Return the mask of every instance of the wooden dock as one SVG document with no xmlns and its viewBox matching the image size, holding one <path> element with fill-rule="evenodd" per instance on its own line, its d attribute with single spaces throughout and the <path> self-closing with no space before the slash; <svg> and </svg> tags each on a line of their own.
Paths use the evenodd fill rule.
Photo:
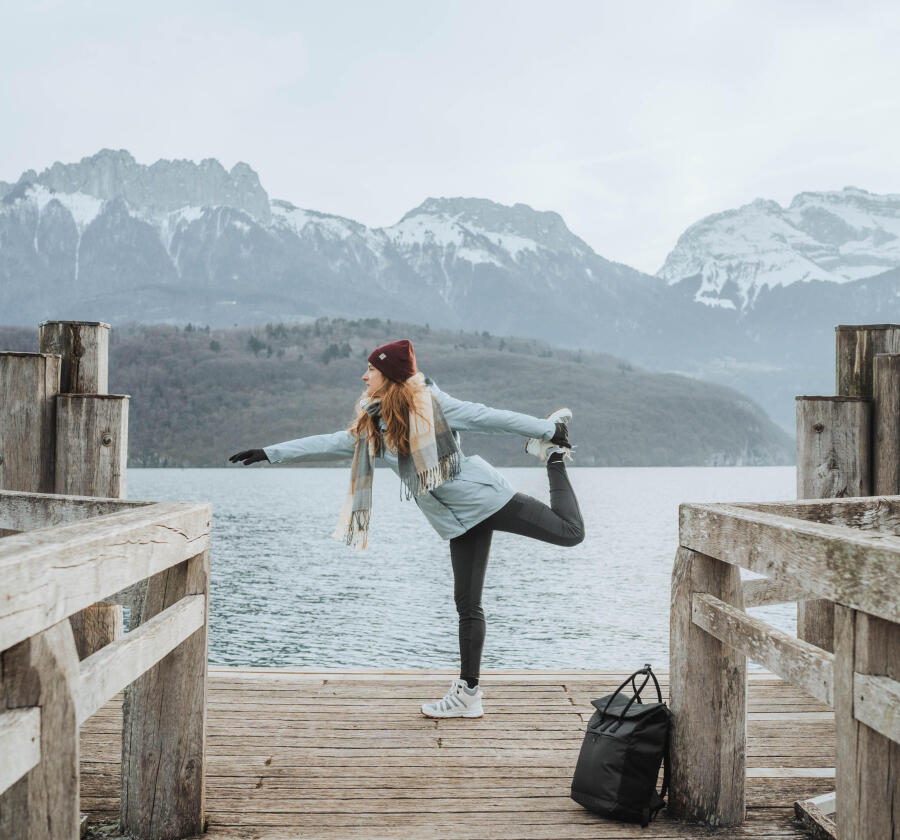
<svg viewBox="0 0 900 840">
<path fill-rule="evenodd" d="M 313 838 L 355 840 L 382 838 L 468 838 L 566 840 L 581 838 L 806 838 L 793 820 L 793 802 L 834 789 L 834 715 L 830 708 L 770 673 L 751 673 L 748 678 L 747 819 L 742 826 L 718 829 L 668 820 L 665 810 L 648 828 L 600 819 L 569 798 L 569 786 L 593 699 L 613 691 L 624 676 L 617 672 L 483 672 L 485 718 L 436 720 L 420 715 L 419 703 L 442 697 L 455 671 L 380 671 L 356 672 L 210 668 L 208 689 L 206 813 L 210 840 L 241 838 Z M 81 727 L 81 808 L 93 822 L 119 819 L 121 698 L 117 696 Z M 667 693 L 669 675 L 662 673 L 660 682 Z"/>
</svg>

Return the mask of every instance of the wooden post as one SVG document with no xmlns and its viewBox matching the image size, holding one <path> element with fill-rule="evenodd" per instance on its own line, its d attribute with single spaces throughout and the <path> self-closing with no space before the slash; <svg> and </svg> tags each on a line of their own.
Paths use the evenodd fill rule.
<svg viewBox="0 0 900 840">
<path fill-rule="evenodd" d="M 203 626 L 130 686 L 125 695 L 125 722 L 122 744 L 121 830 L 143 840 L 191 836 L 203 832 L 205 801 L 205 767 L 204 750 L 206 723 L 207 622 Z M 143 623 L 188 594 L 204 594 L 208 619 L 209 601 L 209 550 L 150 578 L 140 619 Z"/>
<path fill-rule="evenodd" d="M 21 840 L 76 840 L 79 835 L 79 746 L 75 699 L 79 676 L 79 666 L 69 622 L 64 621 L 2 653 L 3 681 L 0 685 L 1 706 L 7 709 L 40 707 L 40 762 L 0 796 L 0 837 Z"/>
<path fill-rule="evenodd" d="M 708 593 L 742 609 L 742 600 L 739 568 L 680 546 L 676 555 L 672 579 L 670 642 L 670 705 L 673 715 L 671 750 L 671 782 L 668 811 L 675 818 L 724 826 L 739 825 L 745 816 L 746 656 L 694 625 L 692 619 L 692 601 L 695 594 Z"/>
<path fill-rule="evenodd" d="M 61 361 L 60 356 L 37 353 L 2 352 L 0 356 L 0 489 L 47 493 L 54 493 L 56 397 L 59 392 Z"/>
<path fill-rule="evenodd" d="M 59 353 L 62 359 L 60 390 L 56 403 L 56 448 L 54 493 L 124 499 L 127 456 L 128 397 L 124 395 L 107 395 L 109 324 L 101 322 L 45 321 L 39 325 L 39 343 L 42 351 Z M 120 605 L 100 602 L 71 619 L 79 657 L 85 658 L 122 635 L 123 611 Z"/>
<path fill-rule="evenodd" d="M 830 397 L 798 396 L 796 401 L 797 457 L 797 498 L 802 499 L 867 496 L 872 492 L 870 469 L 871 437 L 871 403 L 863 397 Z M 828 600 L 797 601 L 797 637 L 830 652 L 834 650 L 834 605 Z"/>
<path fill-rule="evenodd" d="M 900 745 L 856 720 L 854 716 L 854 673 L 883 675 L 900 681 L 900 625 L 836 604 L 834 680 L 834 700 L 836 735 L 836 809 L 838 833 L 841 838 L 877 838 L 887 840 L 900 840 Z"/>
<path fill-rule="evenodd" d="M 61 393 L 104 394 L 108 393 L 108 346 L 110 325 L 102 322 L 62 321 L 46 321 L 39 324 L 39 345 L 41 353 L 53 353 L 61 356 L 62 360 L 60 389 Z"/>
<path fill-rule="evenodd" d="M 125 498 L 128 442 L 128 395 L 62 394 L 57 397 L 57 447 L 55 493 L 67 495 L 82 495 L 112 498 Z"/>
<path fill-rule="evenodd" d="M 873 432 L 872 491 L 874 495 L 900 495 L 900 355 L 875 355 L 873 367 Z"/>
<path fill-rule="evenodd" d="M 840 396 L 854 396 L 872 398 L 873 385 L 873 359 L 876 354 L 893 354 L 900 353 L 900 324 L 884 324 L 882 325 L 841 325 L 836 327 L 836 394 Z"/>
</svg>

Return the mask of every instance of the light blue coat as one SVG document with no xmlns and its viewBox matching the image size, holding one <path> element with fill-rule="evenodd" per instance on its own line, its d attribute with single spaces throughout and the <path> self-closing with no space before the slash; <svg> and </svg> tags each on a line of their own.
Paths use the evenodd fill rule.
<svg viewBox="0 0 900 840">
<path fill-rule="evenodd" d="M 491 465 L 478 455 L 468 456 L 462 454 L 459 475 L 427 493 L 413 497 L 425 516 L 441 537 L 448 540 L 463 533 L 504 506 L 516 492 L 506 479 Z M 484 433 L 512 433 L 549 440 L 556 431 L 555 422 L 517 412 L 492 408 L 482 404 L 459 400 L 440 390 L 433 380 L 426 377 L 425 382 L 437 400 L 459 445 L 459 431 L 472 431 Z M 342 430 L 329 434 L 314 435 L 264 447 L 268 459 L 273 463 L 285 461 L 353 457 L 356 441 L 349 431 Z M 374 466 L 386 464 L 399 476 L 398 456 L 383 446 L 382 454 L 374 459 Z M 381 420 L 381 430 L 385 431 L 385 423 Z"/>
</svg>

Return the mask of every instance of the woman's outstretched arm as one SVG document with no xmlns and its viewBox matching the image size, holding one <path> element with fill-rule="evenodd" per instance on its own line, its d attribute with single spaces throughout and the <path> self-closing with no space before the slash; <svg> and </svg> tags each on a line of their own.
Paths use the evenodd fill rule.
<svg viewBox="0 0 900 840">
<path fill-rule="evenodd" d="M 427 384 L 434 394 L 452 430 L 481 432 L 486 433 L 513 433 L 550 441 L 556 431 L 555 423 L 548 419 L 535 417 L 524 413 L 494 408 L 478 403 L 459 400 L 440 390 L 432 380 L 427 380 Z"/>
<path fill-rule="evenodd" d="M 332 433 L 308 436 L 264 447 L 262 448 L 271 463 L 303 459 L 341 458 L 352 457 L 355 451 L 356 439 L 346 430 L 342 430 Z"/>
</svg>

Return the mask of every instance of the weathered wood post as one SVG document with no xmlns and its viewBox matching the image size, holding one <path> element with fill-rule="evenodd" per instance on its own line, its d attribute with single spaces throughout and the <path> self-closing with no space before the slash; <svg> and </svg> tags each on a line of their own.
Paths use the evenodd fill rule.
<svg viewBox="0 0 900 840">
<path fill-rule="evenodd" d="M 79 805 L 78 776 L 79 748 L 74 695 L 78 677 L 78 661 L 69 621 L 65 621 L 0 653 L 0 709 L 40 708 L 41 762 L 0 795 L 0 836 L 25 840 L 75 840 L 79 832 Z M 0 354 L 0 485 L 3 489 L 50 493 L 54 492 L 56 403 L 60 383 L 61 357 L 54 354 L 4 352 Z"/>
<path fill-rule="evenodd" d="M 797 457 L 797 498 L 803 499 L 863 496 L 871 494 L 871 404 L 866 398 L 855 396 L 821 397 L 817 396 L 797 396 L 796 401 Z M 828 600 L 797 601 L 797 636 L 803 640 L 829 651 L 833 651 L 834 623 L 834 605 Z"/>
<path fill-rule="evenodd" d="M 177 648 L 132 684 L 126 692 L 122 752 L 122 784 L 120 822 L 123 831 L 143 840 L 186 837 L 203 832 L 205 819 L 205 767 L 204 748 L 206 729 L 207 635 L 209 600 L 209 554 L 208 549 L 187 561 L 150 578 L 140 619 L 145 622 L 186 595 L 205 594 L 207 621 Z"/>
<path fill-rule="evenodd" d="M 692 623 L 693 595 L 703 593 L 710 594 L 739 608 L 743 606 L 739 568 L 681 546 L 677 551 L 672 576 L 670 641 L 670 705 L 673 715 L 671 750 L 671 783 L 668 811 L 675 818 L 724 826 L 741 824 L 745 816 L 746 656 Z"/>
<path fill-rule="evenodd" d="M 47 493 L 54 493 L 55 471 L 56 398 L 60 388 L 61 359 L 58 355 L 37 353 L 0 352 L 0 489 Z"/>
<path fill-rule="evenodd" d="M 124 499 L 127 455 L 128 395 L 107 395 L 109 324 L 99 322 L 63 321 L 44 321 L 39 326 L 39 346 L 42 353 L 58 353 L 61 358 L 60 392 L 56 399 L 56 445 L 54 493 Z M 83 659 L 123 634 L 123 610 L 121 605 L 101 602 L 87 608 L 70 619 L 79 656 Z"/>
<path fill-rule="evenodd" d="M 900 681 L 900 625 L 836 604 L 835 626 L 834 700 L 836 729 L 836 812 L 839 837 L 900 839 L 900 745 L 855 719 L 854 708 L 860 690 L 853 674 L 886 676 Z M 872 473 L 876 495 L 900 495 L 900 356 L 896 352 L 900 343 L 900 327 L 879 327 L 878 342 L 865 335 L 859 342 L 870 349 L 875 342 L 877 350 L 892 349 L 890 354 L 870 354 L 871 367 L 860 365 L 855 382 L 866 382 L 865 369 L 872 370 L 868 380 L 873 402 L 873 433 Z"/>
</svg>

